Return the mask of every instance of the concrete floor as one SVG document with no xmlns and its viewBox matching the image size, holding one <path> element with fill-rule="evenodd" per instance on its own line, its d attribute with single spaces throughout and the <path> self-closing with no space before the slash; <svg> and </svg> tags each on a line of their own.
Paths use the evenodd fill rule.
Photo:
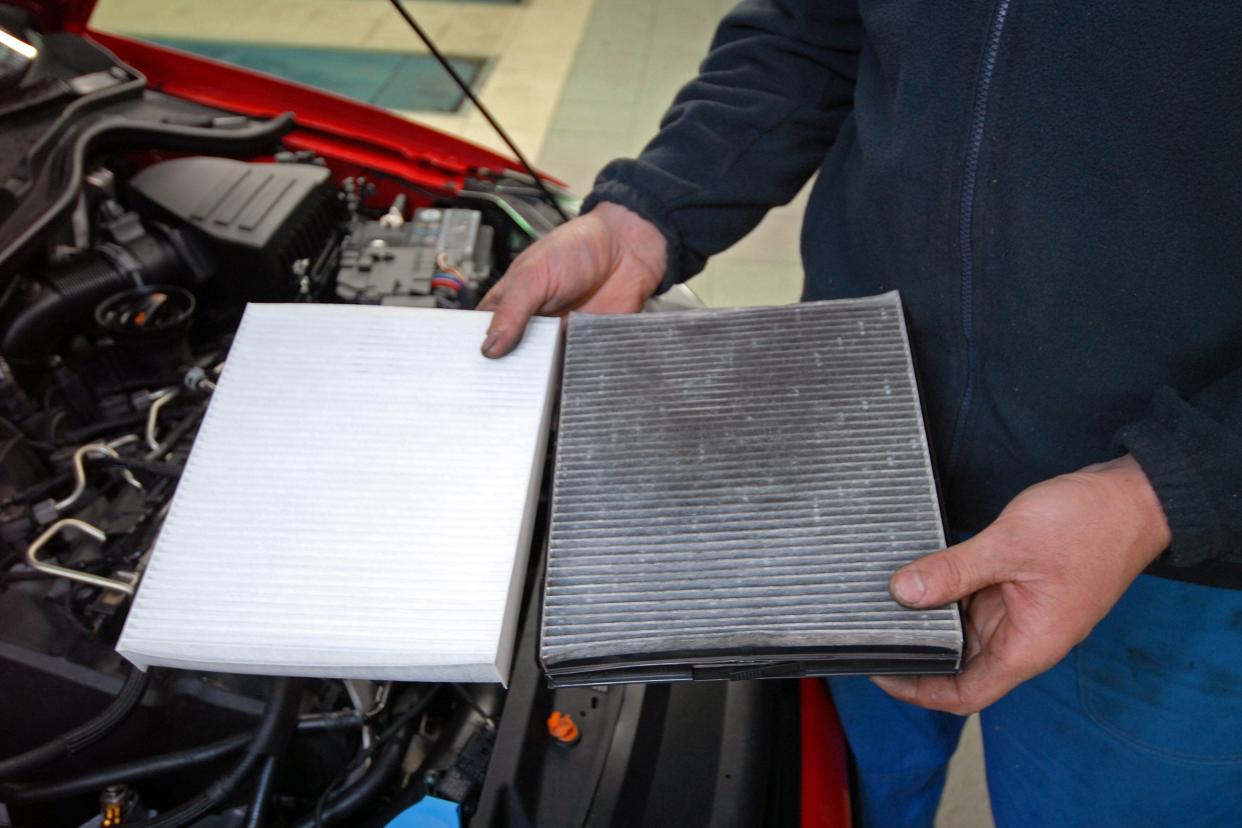
<svg viewBox="0 0 1242 828">
<path fill-rule="evenodd" d="M 983 749 L 979 716 L 968 718 L 956 753 L 951 761 L 944 791 L 935 823 L 936 828 L 991 828 L 993 824 L 983 764 Z"/>
<path fill-rule="evenodd" d="M 718 18 L 734 4 L 734 0 L 528 0 L 518 5 L 407 0 L 409 8 L 448 54 L 487 58 L 479 94 L 524 149 L 543 167 L 585 195 L 597 171 L 613 157 L 636 154 L 655 131 L 659 118 L 680 86 L 693 75 L 706 50 Z M 384 0 L 100 0 L 93 22 L 100 29 L 139 35 L 412 52 L 422 50 Z M 803 282 L 797 250 L 805 192 L 791 205 L 772 211 L 762 224 L 734 248 L 716 258 L 690 284 L 709 305 L 719 307 L 796 302 Z M 936 825 L 945 828 L 988 828 L 992 823 L 983 770 L 981 737 L 977 717 L 971 717 L 952 765 Z M 490 147 L 500 146 L 480 116 L 468 107 L 457 113 L 401 113 Z"/>
</svg>

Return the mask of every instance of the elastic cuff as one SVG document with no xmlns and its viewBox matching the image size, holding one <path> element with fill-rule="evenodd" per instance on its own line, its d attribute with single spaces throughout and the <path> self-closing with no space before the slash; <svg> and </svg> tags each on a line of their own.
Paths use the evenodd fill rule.
<svg viewBox="0 0 1242 828">
<path fill-rule="evenodd" d="M 657 296 L 703 270 L 706 261 L 687 250 L 669 215 L 667 207 L 644 192 L 615 180 L 605 180 L 606 167 L 592 191 L 583 202 L 580 214 L 585 214 L 601 203 L 613 203 L 625 207 L 651 223 L 659 230 L 666 240 L 666 270 L 661 283 L 656 292 Z"/>
<path fill-rule="evenodd" d="M 1212 498 L 1194 464 L 1178 441 L 1174 428 L 1163 422 L 1170 401 L 1161 399 L 1159 394 L 1153 416 L 1128 425 L 1117 432 L 1115 442 L 1118 448 L 1131 454 L 1140 465 L 1159 498 L 1172 534 L 1172 544 L 1159 560 L 1177 567 L 1193 566 L 1214 557 L 1220 552 L 1221 543 L 1219 522 L 1214 511 Z"/>
</svg>

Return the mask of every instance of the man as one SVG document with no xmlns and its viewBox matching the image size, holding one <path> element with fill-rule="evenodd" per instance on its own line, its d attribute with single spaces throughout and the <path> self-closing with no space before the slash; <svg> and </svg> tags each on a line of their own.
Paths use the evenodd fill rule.
<svg viewBox="0 0 1242 828">
<path fill-rule="evenodd" d="M 981 710 L 994 815 L 1000 825 L 1237 825 L 1242 810 L 1242 337 L 1242 6 L 1230 1 L 1178 7 L 1146 0 L 1079 2 L 984 0 L 930 4 L 829 0 L 751 0 L 725 18 L 699 76 L 682 90 L 641 157 L 607 165 L 578 217 L 526 252 L 484 303 L 496 313 L 482 350 L 495 358 L 513 348 L 532 313 L 637 311 L 647 295 L 692 275 L 818 173 L 802 233 L 806 300 L 863 295 L 899 288 L 907 305 L 952 526 L 959 543 L 895 572 L 890 584 L 895 599 L 910 607 L 966 602 L 970 659 L 960 676 L 830 681 L 858 767 L 861 812 L 868 825 L 929 824 L 965 713 Z"/>
</svg>

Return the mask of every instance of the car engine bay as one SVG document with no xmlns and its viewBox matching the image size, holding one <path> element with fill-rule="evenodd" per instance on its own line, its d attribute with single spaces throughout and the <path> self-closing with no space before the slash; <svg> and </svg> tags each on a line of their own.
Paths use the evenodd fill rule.
<svg viewBox="0 0 1242 828">
<path fill-rule="evenodd" d="M 637 824 L 653 801 L 678 799 L 696 783 L 669 771 L 679 763 L 698 763 L 709 792 L 725 797 L 739 819 L 780 812 L 797 784 L 797 765 L 776 747 L 797 723 L 796 699 L 777 686 L 546 689 L 533 655 L 538 600 L 530 585 L 511 686 L 294 679 L 131 668 L 113 649 L 247 302 L 339 302 L 472 310 L 519 252 L 562 220 L 522 172 L 474 169 L 459 187 L 439 191 L 281 142 L 295 126 L 295 115 L 252 118 L 161 93 L 136 71 L 85 37 L 24 32 L 41 44 L 39 63 L 0 97 L 0 518 L 0 826 L 220 825 L 383 825 L 414 803 L 430 796 L 456 807 L 463 823 L 524 825 Z M 546 720 L 564 709 L 582 726 L 578 737 Z M 722 720 L 746 734 L 737 742 L 721 737 Z M 0 14 L 0 26 L 22 29 L 15 15 Z M 736 767 L 737 781 L 720 782 L 723 766 Z"/>
</svg>

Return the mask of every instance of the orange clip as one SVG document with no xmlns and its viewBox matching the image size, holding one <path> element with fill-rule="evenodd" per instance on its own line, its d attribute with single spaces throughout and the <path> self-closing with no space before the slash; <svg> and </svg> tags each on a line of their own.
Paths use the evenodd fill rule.
<svg viewBox="0 0 1242 828">
<path fill-rule="evenodd" d="M 558 742 L 565 745 L 575 744 L 580 738 L 580 731 L 572 717 L 558 711 L 554 711 L 547 720 L 548 733 Z"/>
</svg>

